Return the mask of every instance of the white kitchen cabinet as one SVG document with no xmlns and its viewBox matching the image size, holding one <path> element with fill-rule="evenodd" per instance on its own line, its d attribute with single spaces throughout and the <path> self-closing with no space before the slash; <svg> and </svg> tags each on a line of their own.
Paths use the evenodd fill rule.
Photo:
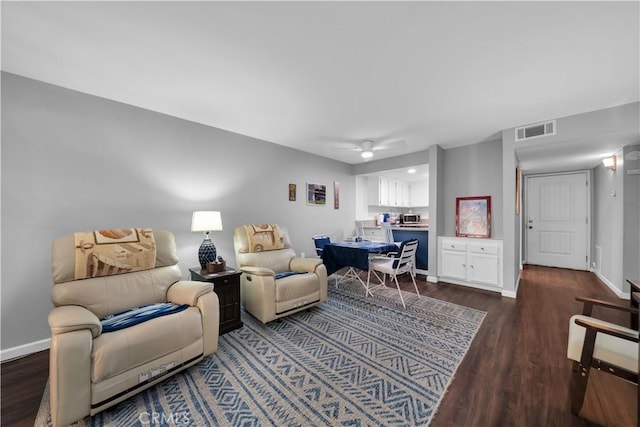
<svg viewBox="0 0 640 427">
<path fill-rule="evenodd" d="M 411 183 L 410 192 L 410 202 L 411 202 L 409 206 L 414 207 L 429 207 L 429 181 L 415 181 Z"/>
<path fill-rule="evenodd" d="M 368 191 L 369 201 L 369 205 L 374 206 L 405 207 L 410 206 L 410 185 L 405 182 L 389 178 L 382 176 L 369 178 L 369 186 Z"/>
<path fill-rule="evenodd" d="M 439 237 L 438 242 L 439 258 L 438 278 L 443 281 L 491 290 L 502 290 L 502 241 L 494 239 L 482 239 L 447 237 Z"/>
<path fill-rule="evenodd" d="M 395 199 L 391 201 L 395 203 L 391 206 L 404 207 L 410 207 L 410 184 L 406 182 L 397 180 L 392 180 L 395 184 Z M 390 189 L 392 185 L 390 181 Z M 390 190 L 390 194 L 392 193 Z"/>
<path fill-rule="evenodd" d="M 379 177 L 370 177 L 369 180 L 368 191 L 369 195 L 368 199 L 368 204 L 372 206 L 390 206 L 389 201 L 390 191 L 389 179 L 380 175 Z"/>
</svg>

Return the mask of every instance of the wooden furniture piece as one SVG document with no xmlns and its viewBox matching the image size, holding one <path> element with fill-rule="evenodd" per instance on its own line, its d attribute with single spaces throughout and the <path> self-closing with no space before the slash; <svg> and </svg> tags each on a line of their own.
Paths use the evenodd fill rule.
<svg viewBox="0 0 640 427">
<path fill-rule="evenodd" d="M 213 283 L 214 291 L 218 296 L 219 300 L 220 321 L 219 332 L 219 336 L 243 326 L 240 313 L 241 298 L 240 293 L 240 277 L 243 273 L 229 267 L 224 271 L 216 273 L 209 273 L 205 270 L 198 268 L 190 268 L 191 280 Z"/>
</svg>

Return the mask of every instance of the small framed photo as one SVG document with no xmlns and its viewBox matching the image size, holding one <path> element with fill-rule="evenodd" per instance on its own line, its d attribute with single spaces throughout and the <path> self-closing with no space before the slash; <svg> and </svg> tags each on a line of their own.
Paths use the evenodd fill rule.
<svg viewBox="0 0 640 427">
<path fill-rule="evenodd" d="M 311 184 L 307 183 L 307 204 L 309 205 L 326 206 L 326 185 L 316 184 Z"/>
<path fill-rule="evenodd" d="M 334 181 L 334 209 L 339 209 L 339 194 L 340 186 L 338 181 Z"/>
<path fill-rule="evenodd" d="M 296 201 L 296 184 L 289 184 L 289 201 Z"/>
<path fill-rule="evenodd" d="M 460 197 L 456 198 L 456 236 L 461 237 L 467 237 L 490 238 L 491 212 L 491 196 L 473 196 L 471 197 Z"/>
</svg>

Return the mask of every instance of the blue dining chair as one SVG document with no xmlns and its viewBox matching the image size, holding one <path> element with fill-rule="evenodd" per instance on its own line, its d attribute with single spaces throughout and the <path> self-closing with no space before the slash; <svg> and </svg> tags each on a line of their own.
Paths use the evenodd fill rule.
<svg viewBox="0 0 640 427">
<path fill-rule="evenodd" d="M 330 237 L 326 235 L 315 235 L 311 237 L 314 242 L 314 243 L 318 257 L 322 257 L 322 255 L 323 249 L 326 244 L 331 243 Z"/>
</svg>

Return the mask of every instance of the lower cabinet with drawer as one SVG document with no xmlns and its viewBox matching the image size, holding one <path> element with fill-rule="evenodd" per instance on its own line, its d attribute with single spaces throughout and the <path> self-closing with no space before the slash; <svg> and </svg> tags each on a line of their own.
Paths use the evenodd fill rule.
<svg viewBox="0 0 640 427">
<path fill-rule="evenodd" d="M 502 287 L 502 240 L 447 237 L 438 237 L 439 260 L 438 277 L 443 281 L 490 290 L 501 291 Z"/>
</svg>

